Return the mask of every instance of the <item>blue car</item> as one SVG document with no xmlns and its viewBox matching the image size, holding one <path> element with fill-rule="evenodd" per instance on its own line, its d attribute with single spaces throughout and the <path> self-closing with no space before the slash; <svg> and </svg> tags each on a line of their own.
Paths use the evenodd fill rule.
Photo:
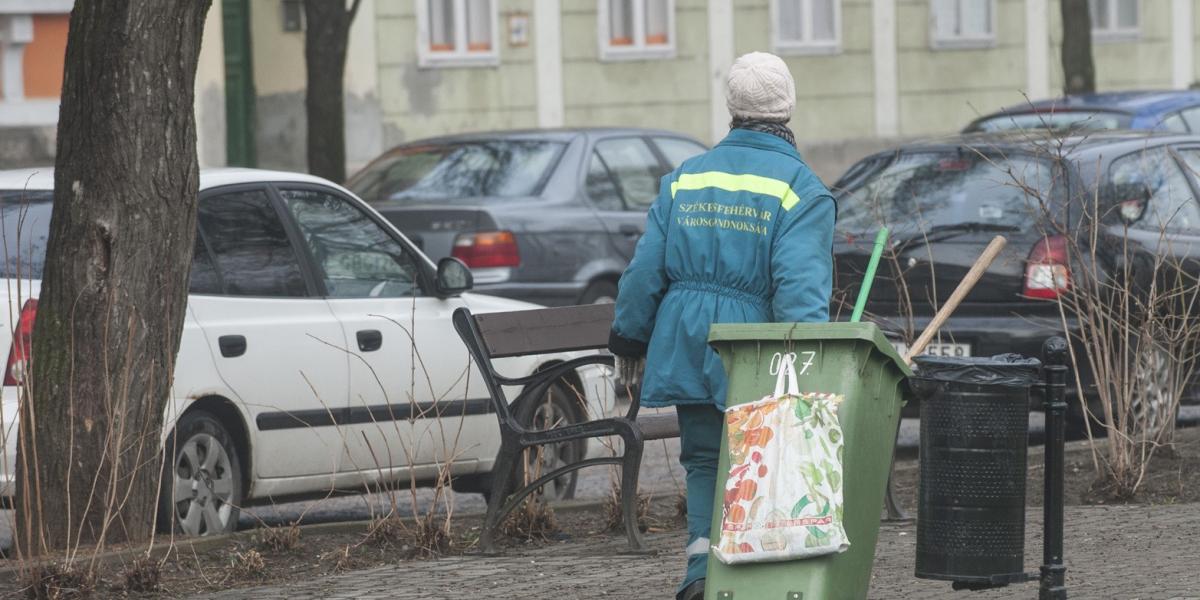
<svg viewBox="0 0 1200 600">
<path fill-rule="evenodd" d="M 1009 107 L 977 119 L 963 129 L 964 133 L 989 132 L 1022 129 L 1044 129 L 1076 132 L 1094 130 L 1128 129 L 1163 131 L 1181 133 L 1200 133 L 1200 90 L 1170 90 L 1166 91 L 1134 91 L 1110 92 L 1070 96 L 1031 102 Z"/>
</svg>

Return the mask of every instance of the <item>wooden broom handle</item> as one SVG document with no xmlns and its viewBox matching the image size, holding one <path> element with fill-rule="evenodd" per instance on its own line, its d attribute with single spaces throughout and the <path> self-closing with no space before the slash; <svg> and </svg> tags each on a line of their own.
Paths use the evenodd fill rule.
<svg viewBox="0 0 1200 600">
<path fill-rule="evenodd" d="M 945 322 L 972 289 L 1006 245 L 1007 241 L 1003 236 L 996 236 L 985 249 L 949 298 L 942 306 L 914 344 L 910 347 L 905 357 L 905 362 L 912 366 L 914 357 L 920 355 L 940 329 Z"/>
</svg>

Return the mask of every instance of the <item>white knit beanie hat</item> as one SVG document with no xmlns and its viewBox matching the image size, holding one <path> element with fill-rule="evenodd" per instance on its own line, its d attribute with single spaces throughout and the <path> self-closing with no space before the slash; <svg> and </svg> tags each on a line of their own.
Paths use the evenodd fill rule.
<svg viewBox="0 0 1200 600">
<path fill-rule="evenodd" d="M 795 84 L 787 65 L 778 56 L 763 52 L 753 52 L 739 57 L 731 67 L 727 80 L 727 108 L 734 119 L 786 122 L 790 120 L 795 106 Z"/>
</svg>

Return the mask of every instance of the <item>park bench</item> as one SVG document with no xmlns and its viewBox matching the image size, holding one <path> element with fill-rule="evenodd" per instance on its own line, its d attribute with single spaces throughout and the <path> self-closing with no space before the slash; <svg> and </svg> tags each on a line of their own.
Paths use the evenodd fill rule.
<svg viewBox="0 0 1200 600">
<path fill-rule="evenodd" d="M 491 491 L 480 541 L 481 549 L 487 553 L 494 552 L 494 535 L 506 516 L 530 494 L 565 474 L 591 466 L 611 464 L 621 465 L 620 497 L 624 523 L 630 549 L 636 552 L 644 551 L 645 546 L 637 524 L 637 484 L 644 441 L 679 437 L 678 424 L 674 413 L 639 415 L 638 393 L 633 393 L 628 410 L 623 416 L 595 419 L 539 431 L 515 418 L 514 408 L 541 398 L 549 388 L 579 367 L 595 364 L 613 366 L 612 355 L 598 353 L 562 362 L 525 377 L 506 377 L 493 367 L 494 360 L 508 357 L 606 349 L 614 314 L 612 303 L 473 315 L 467 308 L 458 308 L 453 315 L 454 326 L 479 367 L 500 425 L 501 447 L 492 471 Z M 623 442 L 619 454 L 584 459 L 555 469 L 530 481 L 509 495 L 525 451 L 549 444 L 619 435 Z M 503 390 L 504 386 L 519 386 L 523 389 L 510 405 Z"/>
<path fill-rule="evenodd" d="M 614 358 L 606 353 L 593 354 L 560 363 L 526 377 L 512 378 L 500 374 L 493 366 L 494 360 L 508 357 L 606 349 L 614 315 L 612 303 L 473 315 L 467 308 L 458 308 L 453 315 L 454 326 L 479 367 L 500 425 L 501 447 L 493 467 L 491 488 L 480 544 L 485 553 L 494 553 L 494 534 L 509 513 L 529 495 L 564 474 L 595 465 L 618 464 L 622 466 L 620 497 L 625 528 L 631 550 L 637 552 L 645 550 L 637 523 L 636 498 L 640 462 L 645 441 L 679 437 L 678 423 L 674 413 L 639 415 L 639 398 L 635 389 L 626 415 L 586 421 L 546 430 L 536 430 L 516 418 L 513 409 L 534 401 L 576 368 L 592 364 L 613 365 Z M 557 468 L 527 483 L 509 495 L 525 450 L 548 444 L 618 435 L 624 442 L 621 454 L 586 459 Z M 892 483 L 889 477 L 885 506 L 890 520 L 908 519 L 895 501 Z M 504 386 L 520 386 L 523 390 L 510 405 L 503 390 Z"/>
</svg>

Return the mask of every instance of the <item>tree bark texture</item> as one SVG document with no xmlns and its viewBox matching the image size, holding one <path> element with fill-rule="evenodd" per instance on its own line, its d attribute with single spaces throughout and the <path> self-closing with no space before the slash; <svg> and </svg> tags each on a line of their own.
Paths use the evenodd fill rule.
<svg viewBox="0 0 1200 600">
<path fill-rule="evenodd" d="M 184 318 L 194 237 L 199 179 L 193 97 L 201 35 L 210 0 L 76 0 L 70 19 L 58 129 L 54 203 L 33 343 L 32 370 L 20 415 L 16 535 L 19 551 L 25 556 L 92 543 L 102 544 L 147 539 L 154 529 L 162 459 L 161 430 Z"/>
<path fill-rule="evenodd" d="M 348 8 L 345 0 L 305 0 L 305 39 L 307 138 L 307 158 L 310 173 L 338 183 L 345 181 L 344 75 L 349 29 L 359 4 L 357 0 Z"/>
<path fill-rule="evenodd" d="M 1091 23 L 1088 0 L 1061 0 L 1061 9 L 1063 28 L 1063 38 L 1061 52 L 1065 90 L 1065 94 L 1082 94 L 1095 92 L 1095 68 L 1092 52 Z"/>
</svg>

